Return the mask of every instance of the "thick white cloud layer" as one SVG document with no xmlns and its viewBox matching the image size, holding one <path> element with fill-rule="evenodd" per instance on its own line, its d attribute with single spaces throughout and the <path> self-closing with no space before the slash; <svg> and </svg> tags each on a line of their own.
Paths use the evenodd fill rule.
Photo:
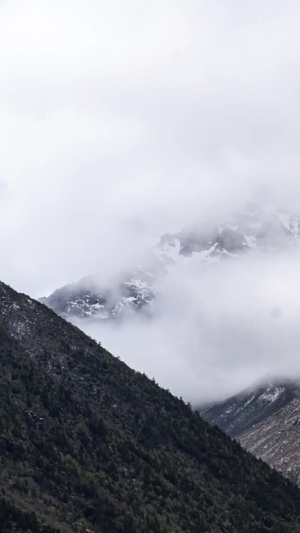
<svg viewBox="0 0 300 533">
<path fill-rule="evenodd" d="M 131 254 L 156 243 L 161 233 L 177 231 L 197 217 L 229 210 L 255 195 L 268 202 L 288 201 L 300 194 L 299 82 L 300 6 L 296 0 L 250 2 L 231 0 L 226 2 L 198 0 L 155 0 L 149 3 L 138 0 L 26 0 L 3 0 L 0 5 L 0 139 L 1 279 L 18 289 L 37 297 L 89 273 L 104 273 L 118 267 Z M 220 366 L 220 343 L 223 347 L 224 361 L 229 365 L 235 315 L 222 319 L 217 339 L 211 350 L 197 340 L 192 347 Z M 155 329 L 158 356 L 170 358 L 169 344 L 162 345 L 166 330 Z M 177 358 L 172 367 L 174 386 L 186 365 L 185 359 Z M 209 319 L 206 311 L 204 339 L 213 330 L 214 318 Z M 246 343 L 249 366 L 258 349 Z M 276 291 L 276 277 L 271 277 L 270 294 Z M 223 301 L 213 298 L 217 304 L 212 314 L 219 312 Z M 175 346 L 181 346 L 181 338 L 174 337 Z M 185 287 L 182 298 L 189 298 L 189 290 Z M 233 357 L 233 373 L 239 372 Z M 243 321 L 242 336 L 246 325 L 252 318 Z M 198 340 L 198 332 L 187 329 Z M 155 376 L 157 366 L 148 371 Z"/>
<path fill-rule="evenodd" d="M 260 3 L 157 0 L 150 3 L 135 1 L 17 0 L 0 3 L 1 124 L 1 249 L 5 260 L 1 261 L 1 278 L 36 297 L 68 281 L 123 261 L 126 255 L 153 244 L 162 232 L 178 230 L 200 212 L 220 209 L 242 201 L 254 190 L 266 195 L 298 194 L 299 149 L 299 4 L 295 1 L 279 2 L 266 0 Z"/>
<path fill-rule="evenodd" d="M 300 310 L 299 251 L 284 251 L 281 255 L 263 254 L 250 254 L 238 260 L 226 261 L 196 267 L 194 271 L 184 265 L 170 273 L 164 285 L 153 320 L 136 317 L 135 321 L 120 324 L 83 321 L 79 324 L 91 336 L 99 340 L 133 367 L 158 380 L 160 384 L 195 404 L 211 400 L 222 399 L 262 380 L 281 377 L 300 378 L 299 348 L 300 344 Z"/>
</svg>

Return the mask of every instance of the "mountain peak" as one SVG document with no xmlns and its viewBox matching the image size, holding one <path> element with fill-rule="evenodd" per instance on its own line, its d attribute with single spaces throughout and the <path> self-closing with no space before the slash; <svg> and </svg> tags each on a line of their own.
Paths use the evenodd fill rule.
<svg viewBox="0 0 300 533">
<path fill-rule="evenodd" d="M 136 266 L 124 269 L 117 278 L 104 286 L 101 282 L 101 276 L 87 276 L 78 282 L 63 287 L 41 301 L 66 318 L 70 319 L 91 317 L 101 320 L 126 318 L 142 311 L 149 315 L 153 313 L 153 306 L 168 273 L 180 266 L 184 262 L 186 269 L 230 259 L 239 259 L 253 253 L 259 254 L 294 249 L 299 246 L 300 232 L 300 218 L 295 215 L 293 210 L 264 209 L 257 204 L 251 203 L 235 214 L 214 221 L 201 219 L 195 224 L 185 227 L 182 231 L 173 234 L 167 233 L 162 236 L 159 243 L 146 253 L 142 254 Z"/>
</svg>

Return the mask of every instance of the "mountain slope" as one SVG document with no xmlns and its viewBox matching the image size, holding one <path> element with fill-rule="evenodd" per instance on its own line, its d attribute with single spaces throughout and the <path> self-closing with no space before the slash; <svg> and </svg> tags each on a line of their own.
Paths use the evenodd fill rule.
<svg viewBox="0 0 300 533">
<path fill-rule="evenodd" d="M 290 381 L 282 382 L 278 381 L 273 383 L 263 383 L 258 386 L 252 387 L 224 401 L 203 407 L 199 409 L 202 416 L 212 424 L 215 424 L 229 435 L 233 437 L 237 436 L 250 427 L 258 423 L 288 404 L 296 398 L 300 397 L 300 383 L 294 383 Z"/>
<path fill-rule="evenodd" d="M 262 421 L 250 427 L 245 431 L 240 434 L 238 438 L 241 444 L 255 455 L 261 458 L 286 476 L 299 484 L 300 480 L 300 465 L 299 461 L 300 443 L 300 398 L 295 398 L 286 405 Z"/>
<path fill-rule="evenodd" d="M 288 477 L 298 482 L 300 481 L 299 453 L 300 449 L 300 424 L 298 425 L 300 418 L 300 383 L 288 381 L 262 384 L 258 387 L 251 388 L 222 402 L 209 406 L 200 409 L 201 415 L 212 424 L 216 424 L 228 434 L 235 437 L 246 449 L 265 461 Z"/>
<path fill-rule="evenodd" d="M 0 485 L 7 501 L 27 512 L 34 509 L 40 520 L 66 533 L 72 531 L 117 532 L 189 532 L 300 531 L 300 492 L 296 487 L 249 454 L 217 428 L 212 428 L 186 405 L 143 375 L 134 372 L 77 329 L 44 306 L 0 283 L 0 452 L 1 466 Z"/>
</svg>

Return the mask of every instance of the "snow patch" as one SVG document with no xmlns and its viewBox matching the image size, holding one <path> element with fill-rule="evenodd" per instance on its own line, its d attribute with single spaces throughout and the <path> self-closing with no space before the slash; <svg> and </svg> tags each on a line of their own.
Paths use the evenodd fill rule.
<svg viewBox="0 0 300 533">
<path fill-rule="evenodd" d="M 261 400 L 265 401 L 265 400 L 271 403 L 275 401 L 280 395 L 284 390 L 283 388 L 275 388 L 273 391 L 269 389 L 268 389 L 258 398 Z"/>
</svg>

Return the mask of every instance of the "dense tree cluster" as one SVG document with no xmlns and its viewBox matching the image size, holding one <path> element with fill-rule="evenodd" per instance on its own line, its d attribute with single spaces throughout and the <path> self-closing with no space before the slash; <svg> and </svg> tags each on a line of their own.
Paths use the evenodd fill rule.
<svg viewBox="0 0 300 533">
<path fill-rule="evenodd" d="M 297 487 L 262 462 L 255 459 L 216 427 L 212 428 L 185 404 L 142 374 L 133 371 L 75 328 L 58 317 L 50 310 L 0 284 L 0 422 L 0 489 L 2 493 L 2 532 L 6 531 L 46 533 L 60 532 L 131 533 L 268 532 L 300 532 L 300 493 Z"/>
</svg>

